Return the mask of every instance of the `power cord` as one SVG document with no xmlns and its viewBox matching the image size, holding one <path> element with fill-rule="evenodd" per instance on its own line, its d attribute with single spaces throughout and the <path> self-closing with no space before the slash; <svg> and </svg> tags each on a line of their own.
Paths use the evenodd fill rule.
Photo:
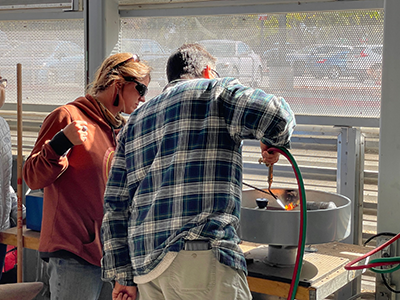
<svg viewBox="0 0 400 300">
<path fill-rule="evenodd" d="M 375 238 L 382 236 L 392 236 L 392 237 L 396 236 L 396 234 L 391 232 L 383 232 L 376 234 L 372 236 L 365 241 L 363 245 L 366 246 L 369 242 Z"/>
<path fill-rule="evenodd" d="M 385 278 L 384 274 L 381 274 L 381 278 L 385 286 L 392 292 L 397 294 L 400 293 L 400 291 L 399 290 L 395 290 L 391 287 L 390 286 L 387 281 L 386 276 Z"/>
</svg>

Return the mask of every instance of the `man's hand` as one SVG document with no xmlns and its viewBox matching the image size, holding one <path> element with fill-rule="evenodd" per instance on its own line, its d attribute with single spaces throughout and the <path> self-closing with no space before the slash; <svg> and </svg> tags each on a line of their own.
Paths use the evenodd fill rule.
<svg viewBox="0 0 400 300">
<path fill-rule="evenodd" d="M 71 143 L 75 145 L 79 145 L 85 142 L 87 138 L 88 134 L 87 122 L 85 121 L 73 121 L 64 128 L 63 131 L 64 135 L 68 138 Z"/>
<path fill-rule="evenodd" d="M 260 143 L 262 158 L 262 162 L 268 165 L 272 165 L 278 162 L 280 155 L 280 153 L 278 152 L 270 152 L 268 151 L 269 147 L 261 142 Z"/>
<path fill-rule="evenodd" d="M 121 285 L 117 282 L 115 282 L 115 285 L 112 294 L 112 299 L 115 300 L 136 300 L 137 294 L 137 287 L 135 286 L 125 286 Z"/>
</svg>

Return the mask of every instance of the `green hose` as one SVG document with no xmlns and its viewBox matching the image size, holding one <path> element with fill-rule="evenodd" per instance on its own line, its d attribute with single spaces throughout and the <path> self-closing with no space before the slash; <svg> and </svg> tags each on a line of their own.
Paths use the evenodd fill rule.
<svg viewBox="0 0 400 300">
<path fill-rule="evenodd" d="M 307 229 L 307 213 L 306 196 L 303 179 L 299 168 L 294 158 L 291 154 L 286 148 L 278 147 L 274 147 L 267 150 L 274 152 L 275 151 L 280 153 L 285 156 L 292 166 L 294 172 L 297 180 L 300 198 L 301 218 L 299 237 L 298 249 L 295 267 L 292 281 L 291 286 L 289 292 L 288 299 L 294 300 L 298 288 L 300 275 L 303 262 L 303 258 L 305 250 L 306 235 Z"/>
<path fill-rule="evenodd" d="M 399 262 L 399 257 L 385 257 L 387 258 L 374 259 L 369 262 L 371 264 L 373 264 L 383 262 L 393 262 L 398 264 Z M 391 268 L 385 269 L 383 269 L 375 267 L 372 267 L 369 269 L 376 273 L 390 273 L 400 269 L 400 265 L 398 265 L 396 266 Z"/>
</svg>

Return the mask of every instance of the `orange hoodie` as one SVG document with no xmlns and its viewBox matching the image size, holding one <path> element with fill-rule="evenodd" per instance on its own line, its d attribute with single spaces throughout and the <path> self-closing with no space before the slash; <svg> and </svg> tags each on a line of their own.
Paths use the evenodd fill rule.
<svg viewBox="0 0 400 300">
<path fill-rule="evenodd" d="M 56 109 L 45 118 L 35 145 L 23 168 L 23 177 L 29 187 L 33 190 L 44 189 L 43 212 L 39 249 L 42 258 L 71 256 L 85 261 L 99 267 L 102 254 L 102 247 L 100 239 L 100 231 L 103 215 L 103 197 L 111 159 L 116 145 L 112 129 L 103 116 L 98 104 L 93 97 L 87 95 Z M 88 124 L 88 138 L 82 145 L 73 146 L 65 156 L 58 155 L 48 142 L 62 129 L 68 124 L 76 120 L 85 120 Z"/>
</svg>

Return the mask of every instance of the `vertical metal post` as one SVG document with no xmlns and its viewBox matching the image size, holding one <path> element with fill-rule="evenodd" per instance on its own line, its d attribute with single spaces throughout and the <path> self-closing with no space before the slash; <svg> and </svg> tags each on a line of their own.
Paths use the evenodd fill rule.
<svg viewBox="0 0 400 300">
<path fill-rule="evenodd" d="M 109 56 L 118 43 L 120 23 L 119 16 L 119 6 L 118 1 L 110 0 L 85 0 L 84 7 L 85 35 L 86 80 L 86 83 L 90 83 L 93 79 L 95 73 L 105 58 Z"/>
<path fill-rule="evenodd" d="M 22 154 L 22 95 L 22 69 L 21 64 L 17 64 L 17 283 L 23 282 L 23 226 L 22 203 L 22 188 L 23 190 L 22 181 L 22 167 L 23 163 Z"/>
<path fill-rule="evenodd" d="M 400 61 L 398 58 L 398 50 L 400 46 L 400 42 L 398 29 L 400 25 L 399 10 L 400 12 L 400 1 L 396 0 L 384 0 L 384 36 L 382 70 L 381 106 L 380 127 L 379 161 L 378 192 L 377 232 L 392 232 L 396 234 L 400 232 L 399 212 L 398 208 L 400 185 L 400 135 L 398 131 L 398 117 L 400 109 L 400 103 L 399 99 L 400 89 L 398 77 L 400 68 Z M 393 294 L 383 283 L 380 276 L 376 276 L 376 285 L 377 295 L 376 299 L 390 299 L 393 297 L 400 300 L 400 294 Z M 400 287 L 400 272 L 392 272 L 390 275 L 390 282 L 397 291 Z M 399 256 L 400 250 L 399 243 L 397 243 L 396 255 Z"/>
<path fill-rule="evenodd" d="M 337 179 L 337 191 L 338 193 L 347 197 L 352 201 L 352 208 L 351 233 L 349 237 L 344 240 L 344 242 L 353 244 L 362 245 L 362 239 L 363 193 L 364 171 L 364 138 L 359 129 L 348 127 L 343 127 L 338 137 Z"/>
<path fill-rule="evenodd" d="M 360 245 L 362 241 L 363 198 L 364 172 L 364 162 L 365 146 L 364 137 L 359 129 L 348 127 L 342 127 L 341 132 L 338 137 L 337 152 L 337 192 L 342 195 L 346 196 L 352 201 L 351 216 L 351 231 L 350 236 L 342 241 L 346 243 Z M 360 292 L 361 288 L 361 278 L 360 276 L 335 293 L 335 299 L 347 299 L 351 296 Z"/>
</svg>

